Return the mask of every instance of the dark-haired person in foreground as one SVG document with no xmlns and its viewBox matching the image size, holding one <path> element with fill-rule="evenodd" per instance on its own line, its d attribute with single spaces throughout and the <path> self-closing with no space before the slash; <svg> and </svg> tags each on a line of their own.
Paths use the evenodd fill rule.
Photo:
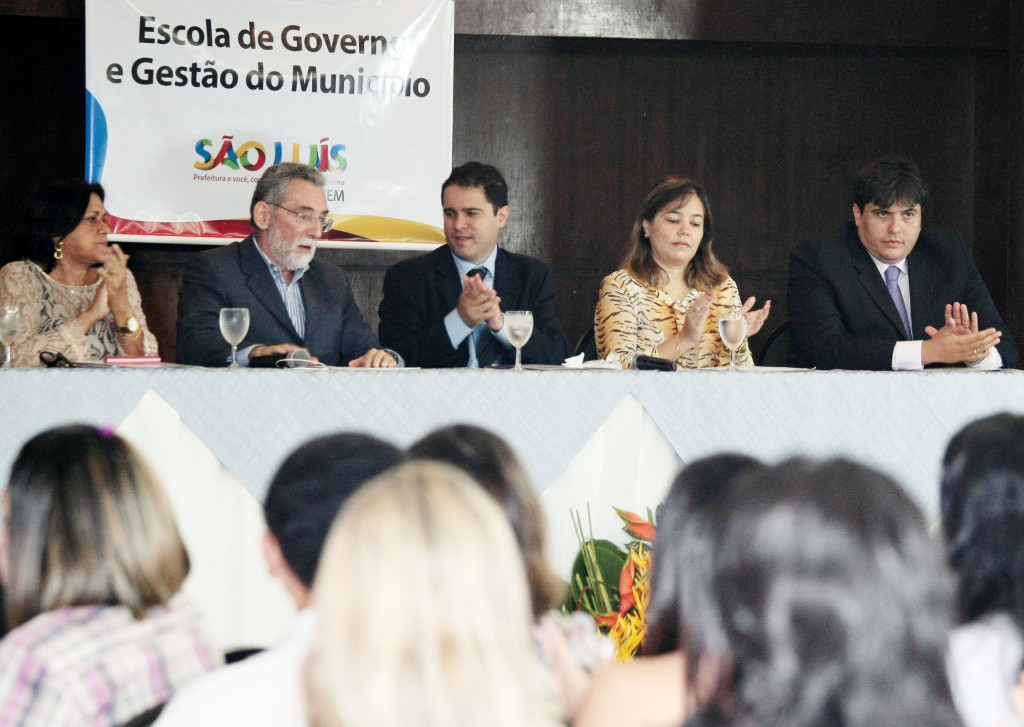
<svg viewBox="0 0 1024 727">
<path fill-rule="evenodd" d="M 718 535 L 709 588 L 714 597 L 712 618 L 694 624 L 684 612 L 687 660 L 696 663 L 696 711 L 692 724 L 745 727 L 900 726 L 956 727 L 960 725 L 951 701 L 944 664 L 952 610 L 952 588 L 940 549 L 930 536 L 925 518 L 900 485 L 875 470 L 844 460 L 817 462 L 793 460 L 761 473 L 741 474 L 727 496 L 705 510 L 705 528 Z"/>
<path fill-rule="evenodd" d="M 379 335 L 384 345 L 399 352 L 407 365 L 433 368 L 508 365 L 514 363 L 515 351 L 505 332 L 503 311 L 533 311 L 533 334 L 522 350 L 522 362 L 536 364 L 562 364 L 569 350 L 556 311 L 552 270 L 544 262 L 498 248 L 498 237 L 510 214 L 507 183 L 495 167 L 477 162 L 469 162 L 454 169 L 441 187 L 446 246 L 392 266 L 385 275 L 380 313 Z"/>
<path fill-rule="evenodd" d="M 291 454 L 283 463 L 271 483 L 263 507 L 268 529 L 262 548 L 271 573 L 280 580 L 300 611 L 280 643 L 268 650 L 217 671 L 191 685 L 167 706 L 157 724 L 164 726 L 224 725 L 281 727 L 305 725 L 305 709 L 301 692 L 301 670 L 314 629 L 314 616 L 309 607 L 311 587 L 331 523 L 342 506 L 367 481 L 404 460 L 402 453 L 395 446 L 367 435 L 345 433 L 314 438 Z M 357 586 L 353 588 L 352 598 L 360 598 Z M 250 603 L 249 607 L 259 609 L 260 603 Z"/>
<path fill-rule="evenodd" d="M 859 170 L 853 184 L 853 221 L 839 237 L 800 245 L 790 253 L 788 304 L 794 344 L 790 352 L 792 365 L 828 369 L 915 370 L 931 364 L 958 365 L 986 369 L 1016 366 L 1019 352 L 974 263 L 970 250 L 951 232 L 922 229 L 923 211 L 929 196 L 917 164 L 901 157 L 882 157 Z"/>
<path fill-rule="evenodd" d="M 223 307 L 249 309 L 249 330 L 238 349 L 238 361 L 242 366 L 259 356 L 284 355 L 301 348 L 325 365 L 376 368 L 388 368 L 401 364 L 390 352 L 380 350 L 379 340 L 363 319 L 345 272 L 337 266 L 314 259 L 320 237 L 331 225 L 324 189 L 324 174 L 304 164 L 286 162 L 269 167 L 257 183 L 250 204 L 250 225 L 254 233 L 247 238 L 220 248 L 189 256 L 180 293 L 177 327 L 177 362 L 205 366 L 228 366 L 230 347 L 221 334 L 218 315 Z"/>
<path fill-rule="evenodd" d="M 951 635 L 947 666 L 955 702 L 966 727 L 991 727 L 1014 724 L 1010 691 L 1018 680 L 1024 660 L 1024 416 L 1003 413 L 972 422 L 952 438 L 944 456 L 940 495 L 942 526 L 958 590 L 958 625 Z"/>
<path fill-rule="evenodd" d="M 630 662 L 611 665 L 597 673 L 574 727 L 615 727 L 627 723 L 635 727 L 677 727 L 685 723 L 695 708 L 698 660 L 684 656 L 691 638 L 690 631 L 699 628 L 702 640 L 709 641 L 709 627 L 717 622 L 717 599 L 711 585 L 712 564 L 723 532 L 709 528 L 705 516 L 707 510 L 728 496 L 739 474 L 764 472 L 766 466 L 751 457 L 735 454 L 720 454 L 698 460 L 685 467 L 676 477 L 661 509 L 651 571 L 651 597 L 646 616 L 648 629 L 643 644 L 643 657 Z"/>
</svg>

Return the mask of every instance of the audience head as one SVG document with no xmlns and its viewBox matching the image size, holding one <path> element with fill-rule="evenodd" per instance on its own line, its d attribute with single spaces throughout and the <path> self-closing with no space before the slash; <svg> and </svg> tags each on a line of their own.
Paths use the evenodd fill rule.
<svg viewBox="0 0 1024 727">
<path fill-rule="evenodd" d="M 484 724 L 514 727 L 550 723 L 547 701 L 541 698 L 531 643 L 529 599 L 520 556 L 510 526 L 497 504 L 465 473 L 444 463 L 415 461 L 390 470 L 365 485 L 345 505 L 331 529 L 314 585 L 313 603 L 317 614 L 317 632 L 304 673 L 311 725 L 371 724 L 380 727 L 453 727 Z"/>
<path fill-rule="evenodd" d="M 494 166 L 476 161 L 471 161 L 453 169 L 442 185 L 441 196 L 444 204 L 444 192 L 450 186 L 469 188 L 481 188 L 488 203 L 492 206 L 494 215 L 498 213 L 501 208 L 508 206 L 508 186 L 502 175 Z"/>
<path fill-rule="evenodd" d="M 712 639 L 711 634 L 721 631 L 711 583 L 713 556 L 722 533 L 712 531 L 705 515 L 708 508 L 726 498 L 739 474 L 749 471 L 761 473 L 766 467 L 754 458 L 733 454 L 722 454 L 698 460 L 684 468 L 675 479 L 660 511 L 651 575 L 651 598 L 647 612 L 647 632 L 642 650 L 648 655 L 668 653 L 686 648 L 688 627 L 700 630 L 704 642 L 712 641 L 717 647 L 725 646 L 722 638 Z"/>
<path fill-rule="evenodd" d="M 944 456 L 940 495 L 942 527 L 947 542 L 949 561 L 957 580 L 960 622 L 969 623 L 998 612 L 1008 614 L 1024 633 L 1024 415 L 998 414 L 970 423 L 951 439 Z"/>
<path fill-rule="evenodd" d="M 727 275 L 725 267 L 717 258 L 713 250 L 715 227 L 707 195 L 703 187 L 692 180 L 679 176 L 669 176 L 659 182 L 649 190 L 638 211 L 627 244 L 626 256 L 621 265 L 635 278 L 649 285 L 657 285 L 662 279 L 663 274 L 655 259 L 650 239 L 644 228 L 645 223 L 650 225 L 663 210 L 675 208 L 695 197 L 703 208 L 703 237 L 685 271 L 686 282 L 692 287 L 702 290 L 709 290 L 722 283 Z"/>
<path fill-rule="evenodd" d="M 149 607 L 167 602 L 179 589 L 190 567 L 169 503 L 149 468 L 125 441 L 112 432 L 83 425 L 70 425 L 47 430 L 25 443 L 13 465 L 5 497 L 4 564 L 5 605 L 10 627 L 15 627 L 44 612 L 72 605 L 105 604 L 127 606 L 137 619 L 144 617 Z"/>
<path fill-rule="evenodd" d="M 873 470 L 841 459 L 823 463 L 793 460 L 765 472 L 742 474 L 728 498 L 709 512 L 710 527 L 723 531 L 712 578 L 728 647 L 723 655 L 710 642 L 703 651 L 720 654 L 732 665 L 733 691 L 727 700 L 703 708 L 720 708 L 732 724 L 805 726 L 835 724 L 847 727 L 874 727 L 880 724 L 957 725 L 948 691 L 944 662 L 949 623 L 950 599 L 949 579 L 919 510 L 895 482 Z M 699 654 L 703 645 L 694 639 Z"/>
<path fill-rule="evenodd" d="M 905 204 L 911 207 L 918 205 L 925 206 L 928 199 L 928 191 L 918 166 L 913 160 L 897 156 L 883 156 L 870 162 L 858 171 L 853 182 L 853 200 L 858 209 L 863 212 L 868 204 L 874 204 L 886 210 L 896 204 Z"/>
<path fill-rule="evenodd" d="M 318 170 L 307 165 L 294 162 L 283 162 L 267 168 L 257 183 L 250 204 L 250 225 L 252 229 L 257 231 L 265 228 L 257 224 L 255 209 L 258 203 L 263 202 L 269 205 L 284 205 L 288 196 L 289 188 L 292 181 L 298 180 L 310 183 L 321 189 L 326 185 L 324 175 Z"/>
<path fill-rule="evenodd" d="M 413 445 L 408 452 L 412 457 L 440 461 L 456 466 L 474 478 L 502 507 L 516 537 L 526 569 L 534 616 L 539 618 L 543 613 L 560 603 L 564 595 L 562 582 L 550 571 L 545 558 L 544 532 L 545 524 L 543 510 L 527 473 L 511 448 L 503 439 L 488 431 L 472 425 L 452 425 L 434 431 Z"/>
<path fill-rule="evenodd" d="M 54 267 L 57 245 L 82 224 L 87 210 L 94 194 L 102 203 L 105 195 L 101 185 L 80 180 L 74 180 L 51 184 L 40 190 L 31 204 L 25 231 L 25 255 L 48 272 Z"/>
<path fill-rule="evenodd" d="M 403 461 L 404 456 L 398 448 L 373 436 L 351 433 L 342 433 L 315 438 L 302 445 L 285 459 L 272 480 L 264 501 L 264 516 L 270 533 L 274 538 L 289 569 L 307 589 L 311 587 L 327 534 L 336 515 L 347 500 L 363 483 Z"/>
</svg>

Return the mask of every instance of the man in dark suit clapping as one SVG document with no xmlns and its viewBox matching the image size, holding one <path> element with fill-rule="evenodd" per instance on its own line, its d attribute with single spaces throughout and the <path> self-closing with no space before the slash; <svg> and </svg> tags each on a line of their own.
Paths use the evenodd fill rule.
<svg viewBox="0 0 1024 727">
<path fill-rule="evenodd" d="M 967 247 L 953 233 L 922 230 L 922 210 L 929 196 L 916 163 L 904 158 L 886 157 L 873 161 L 858 172 L 853 184 L 853 222 L 835 239 L 801 244 L 790 253 L 788 304 L 794 344 L 790 352 L 793 365 L 828 369 L 915 370 L 931 364 L 958 365 L 986 369 L 1015 366 L 1019 353 L 983 282 Z"/>
<path fill-rule="evenodd" d="M 441 187 L 446 245 L 430 253 L 394 265 L 386 273 L 379 313 L 381 342 L 400 353 L 407 365 L 427 367 L 479 367 L 511 364 L 515 351 L 506 334 L 503 311 L 514 310 L 532 311 L 534 324 L 532 335 L 521 351 L 524 363 L 561 364 L 567 355 L 567 345 L 555 308 L 552 270 L 541 261 L 501 249 L 497 244 L 500 230 L 504 227 L 509 215 L 507 183 L 495 167 L 472 161 L 454 169 Z"/>
</svg>

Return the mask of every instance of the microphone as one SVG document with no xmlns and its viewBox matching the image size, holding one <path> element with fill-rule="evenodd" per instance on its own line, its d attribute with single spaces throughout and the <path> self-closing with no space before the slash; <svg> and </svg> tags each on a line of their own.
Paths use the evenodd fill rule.
<svg viewBox="0 0 1024 727">
<path fill-rule="evenodd" d="M 288 352 L 277 365 L 292 368 L 305 368 L 312 365 L 311 355 L 307 349 L 300 348 Z"/>
<path fill-rule="evenodd" d="M 637 370 L 675 371 L 677 367 L 676 361 L 642 354 L 634 354 L 630 360 L 631 367 Z"/>
<path fill-rule="evenodd" d="M 300 348 L 291 351 L 286 354 L 271 354 L 267 355 L 250 357 L 249 364 L 251 368 L 283 367 L 294 368 L 304 368 L 314 365 L 311 359 L 311 355 L 308 350 Z"/>
</svg>

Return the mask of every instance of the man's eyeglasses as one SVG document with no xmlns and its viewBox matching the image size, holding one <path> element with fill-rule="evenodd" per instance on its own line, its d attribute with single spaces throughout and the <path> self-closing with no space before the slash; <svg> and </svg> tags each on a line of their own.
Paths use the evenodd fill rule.
<svg viewBox="0 0 1024 727">
<path fill-rule="evenodd" d="M 314 220 L 318 222 L 322 234 L 327 232 L 333 227 L 333 219 L 329 216 L 318 216 L 305 212 L 297 212 L 281 205 L 274 203 L 267 203 L 284 210 L 294 215 L 302 225 L 307 225 Z"/>
</svg>

